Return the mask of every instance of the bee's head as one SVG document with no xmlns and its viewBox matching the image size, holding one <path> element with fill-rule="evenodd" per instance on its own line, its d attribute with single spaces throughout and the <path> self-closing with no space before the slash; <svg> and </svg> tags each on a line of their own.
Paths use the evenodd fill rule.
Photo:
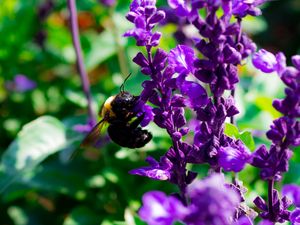
<svg viewBox="0 0 300 225">
<path fill-rule="evenodd" d="M 111 103 L 112 111 L 118 116 L 125 116 L 129 113 L 132 113 L 134 108 L 136 105 L 139 98 L 138 96 L 135 96 L 129 93 L 129 92 L 128 92 L 125 91 L 121 92 L 117 95 L 116 95 L 114 99 Z"/>
</svg>

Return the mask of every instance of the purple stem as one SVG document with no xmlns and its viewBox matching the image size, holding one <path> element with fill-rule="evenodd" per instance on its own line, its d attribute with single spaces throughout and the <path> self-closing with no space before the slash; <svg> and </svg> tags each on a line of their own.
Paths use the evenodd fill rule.
<svg viewBox="0 0 300 225">
<path fill-rule="evenodd" d="M 270 179 L 272 180 L 268 180 L 268 204 L 269 216 L 272 221 L 273 219 L 273 195 L 274 183 L 274 179 Z"/>
<path fill-rule="evenodd" d="M 235 123 L 235 121 L 234 116 L 231 116 L 230 119 L 230 123 L 234 125 Z M 231 95 L 234 100 L 235 96 L 235 89 L 231 90 Z"/>
<path fill-rule="evenodd" d="M 77 67 L 81 80 L 83 90 L 87 100 L 88 106 L 89 122 L 93 127 L 96 123 L 96 117 L 93 111 L 92 106 L 92 99 L 90 89 L 90 85 L 88 77 L 85 68 L 82 53 L 79 37 L 79 31 L 77 17 L 77 13 L 76 4 L 75 0 L 68 0 L 68 7 L 70 14 L 71 29 L 73 45 L 75 50 L 77 61 L 76 59 Z"/>
</svg>

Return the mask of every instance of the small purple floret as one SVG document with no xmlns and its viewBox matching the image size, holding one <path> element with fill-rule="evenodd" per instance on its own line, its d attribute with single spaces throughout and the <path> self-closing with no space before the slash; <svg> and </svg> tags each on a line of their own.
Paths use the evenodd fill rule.
<svg viewBox="0 0 300 225">
<path fill-rule="evenodd" d="M 234 225 L 253 225 L 253 223 L 250 218 L 246 217 L 248 216 L 244 216 L 240 218 L 238 218 L 240 219 L 233 224 Z"/>
<path fill-rule="evenodd" d="M 190 213 L 184 220 L 187 224 L 198 225 L 214 225 L 218 224 L 227 225 L 231 225 L 233 221 L 234 214 L 240 202 L 240 198 L 238 194 L 233 190 L 226 187 L 225 184 L 224 177 L 219 174 L 215 174 L 203 180 L 198 180 L 191 184 L 188 188 L 188 193 L 191 199 L 191 204 L 190 202 L 189 209 Z"/>
<path fill-rule="evenodd" d="M 182 220 L 187 213 L 187 210 L 181 202 L 176 198 L 172 196 L 166 196 L 165 193 L 158 191 L 151 191 L 144 194 L 143 199 L 143 205 L 138 212 L 141 219 L 147 222 L 148 225 L 172 225 L 176 221 Z"/>
<path fill-rule="evenodd" d="M 282 194 L 286 196 L 290 199 L 291 199 L 294 205 L 298 207 L 300 207 L 300 186 L 293 184 L 286 184 L 288 185 L 284 185 L 282 189 Z"/>
<path fill-rule="evenodd" d="M 290 221 L 292 222 L 292 225 L 300 225 L 300 209 L 298 208 L 297 208 L 291 213 L 290 217 Z"/>
<path fill-rule="evenodd" d="M 195 54 L 193 49 L 187 46 L 183 45 L 178 45 L 177 47 L 171 50 L 169 55 L 168 58 L 169 67 L 174 68 L 174 71 L 180 74 L 186 74 L 193 73 L 194 69 Z"/>
<path fill-rule="evenodd" d="M 230 171 L 237 172 L 241 171 L 244 167 L 246 163 L 248 163 L 251 159 L 251 154 L 249 150 L 243 145 L 244 144 L 240 142 L 236 145 L 225 147 L 220 147 L 220 148 L 218 152 L 218 161 L 220 166 L 226 171 Z"/>
<path fill-rule="evenodd" d="M 170 180 L 171 178 L 171 174 L 172 164 L 165 156 L 161 157 L 161 158 L 160 162 L 158 162 L 153 158 L 149 156 L 146 159 L 146 160 L 149 164 L 149 166 L 147 167 L 143 167 L 131 170 L 132 171 L 129 171 L 130 174 L 148 177 L 148 178 L 156 180 Z"/>
<path fill-rule="evenodd" d="M 276 71 L 277 61 L 275 55 L 269 52 L 264 49 L 262 49 L 255 53 L 254 53 L 252 61 L 254 66 L 258 69 L 260 69 L 262 72 L 269 73 Z"/>
<path fill-rule="evenodd" d="M 259 222 L 258 225 L 276 225 L 274 223 L 268 220 L 263 220 Z"/>
</svg>

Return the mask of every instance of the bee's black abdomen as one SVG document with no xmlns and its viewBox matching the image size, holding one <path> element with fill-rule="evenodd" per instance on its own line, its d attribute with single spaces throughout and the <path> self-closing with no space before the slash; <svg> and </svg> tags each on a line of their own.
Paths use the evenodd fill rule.
<svg viewBox="0 0 300 225">
<path fill-rule="evenodd" d="M 148 143 L 152 138 L 152 134 L 146 130 L 144 130 L 140 127 L 133 129 L 128 126 L 128 124 L 122 123 L 113 123 L 115 124 L 111 124 L 108 128 L 108 133 L 111 139 L 117 144 L 123 147 L 134 148 L 138 148 L 142 147 Z"/>
<path fill-rule="evenodd" d="M 139 127 L 134 130 L 135 135 L 134 133 L 135 136 L 136 134 L 136 138 L 131 141 L 133 142 L 129 143 L 128 144 L 127 148 L 139 148 L 145 146 L 152 138 L 152 134 L 146 130 L 144 130 Z"/>
</svg>

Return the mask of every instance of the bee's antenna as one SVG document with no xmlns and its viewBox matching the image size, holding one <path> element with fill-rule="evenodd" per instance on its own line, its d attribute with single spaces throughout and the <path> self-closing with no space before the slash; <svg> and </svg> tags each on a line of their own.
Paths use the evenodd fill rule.
<svg viewBox="0 0 300 225">
<path fill-rule="evenodd" d="M 124 91 L 125 82 L 128 80 L 132 73 L 129 73 L 129 74 L 125 79 L 123 83 L 120 87 L 120 92 L 124 92 L 125 90 Z"/>
</svg>

